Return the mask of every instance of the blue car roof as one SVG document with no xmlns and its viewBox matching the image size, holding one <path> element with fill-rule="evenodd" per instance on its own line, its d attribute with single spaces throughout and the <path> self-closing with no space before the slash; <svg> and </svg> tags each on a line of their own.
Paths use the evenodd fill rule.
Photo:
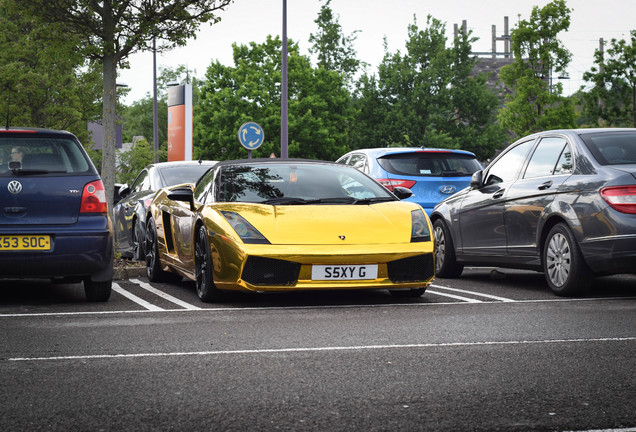
<svg viewBox="0 0 636 432">
<path fill-rule="evenodd" d="M 440 152 L 460 154 L 475 156 L 475 154 L 469 151 L 454 149 L 434 148 L 412 147 L 396 147 L 392 148 L 390 147 L 388 148 L 377 148 L 359 149 L 354 151 L 348 152 L 350 153 L 359 152 L 368 154 L 377 157 L 393 154 L 407 153 L 418 152 L 426 153 L 428 152 L 433 153 Z"/>
</svg>

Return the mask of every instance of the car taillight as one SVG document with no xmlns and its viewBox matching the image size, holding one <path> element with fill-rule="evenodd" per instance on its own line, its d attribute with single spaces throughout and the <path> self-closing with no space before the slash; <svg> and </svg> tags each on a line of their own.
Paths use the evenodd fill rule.
<svg viewBox="0 0 636 432">
<path fill-rule="evenodd" d="M 80 213 L 107 213 L 107 208 L 108 206 L 104 186 L 102 180 L 98 180 L 85 185 L 83 191 L 81 201 Z"/>
<path fill-rule="evenodd" d="M 623 213 L 636 214 L 636 186 L 613 186 L 609 187 L 606 187 L 600 190 L 601 197 L 614 209 Z"/>
<path fill-rule="evenodd" d="M 399 187 L 412 188 L 412 186 L 416 184 L 416 181 L 411 180 L 393 179 L 377 179 L 377 181 L 390 191 L 393 191 L 395 187 Z"/>
</svg>

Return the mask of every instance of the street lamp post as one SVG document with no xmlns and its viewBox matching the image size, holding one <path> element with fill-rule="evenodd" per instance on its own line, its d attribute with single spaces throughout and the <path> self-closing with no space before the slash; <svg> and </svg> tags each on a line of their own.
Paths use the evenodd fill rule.
<svg viewBox="0 0 636 432">
<path fill-rule="evenodd" d="M 157 90 L 157 77 L 156 54 L 156 38 L 153 37 L 153 138 L 154 160 L 155 164 L 159 161 L 158 154 L 159 145 L 158 130 L 158 113 Z"/>
<path fill-rule="evenodd" d="M 288 88 L 287 81 L 288 81 L 287 70 L 287 0 L 282 0 L 283 13 L 282 28 L 282 54 L 281 77 L 281 158 L 288 158 Z"/>
</svg>

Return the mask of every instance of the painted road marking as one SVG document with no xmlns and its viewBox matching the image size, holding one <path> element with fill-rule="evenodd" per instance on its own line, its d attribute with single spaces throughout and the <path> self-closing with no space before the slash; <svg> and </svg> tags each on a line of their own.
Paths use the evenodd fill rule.
<svg viewBox="0 0 636 432">
<path fill-rule="evenodd" d="M 377 345 L 355 346 L 315 347 L 282 348 L 262 349 L 222 350 L 214 351 L 180 352 L 147 353 L 127 354 L 80 355 L 72 356 L 38 357 L 25 357 L 7 358 L 6 361 L 46 361 L 69 360 L 111 359 L 130 358 L 153 357 L 197 356 L 203 356 L 247 354 L 291 353 L 302 352 L 364 351 L 369 350 L 392 349 L 429 348 L 489 346 L 521 345 L 544 344 L 569 343 L 614 342 L 636 341 L 636 337 L 618 337 L 612 338 L 565 339 L 545 340 L 524 340 L 502 341 L 431 343 L 415 344 Z"/>
</svg>

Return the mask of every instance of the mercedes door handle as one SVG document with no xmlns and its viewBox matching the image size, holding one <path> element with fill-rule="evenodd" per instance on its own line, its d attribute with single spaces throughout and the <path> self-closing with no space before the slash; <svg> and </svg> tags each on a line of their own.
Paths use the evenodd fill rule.
<svg viewBox="0 0 636 432">
<path fill-rule="evenodd" d="M 542 184 L 537 188 L 540 190 L 544 190 L 550 188 L 552 185 L 552 181 L 548 181 Z"/>
<path fill-rule="evenodd" d="M 498 191 L 493 194 L 493 198 L 497 199 L 502 197 L 505 191 L 505 189 L 499 189 Z"/>
</svg>

